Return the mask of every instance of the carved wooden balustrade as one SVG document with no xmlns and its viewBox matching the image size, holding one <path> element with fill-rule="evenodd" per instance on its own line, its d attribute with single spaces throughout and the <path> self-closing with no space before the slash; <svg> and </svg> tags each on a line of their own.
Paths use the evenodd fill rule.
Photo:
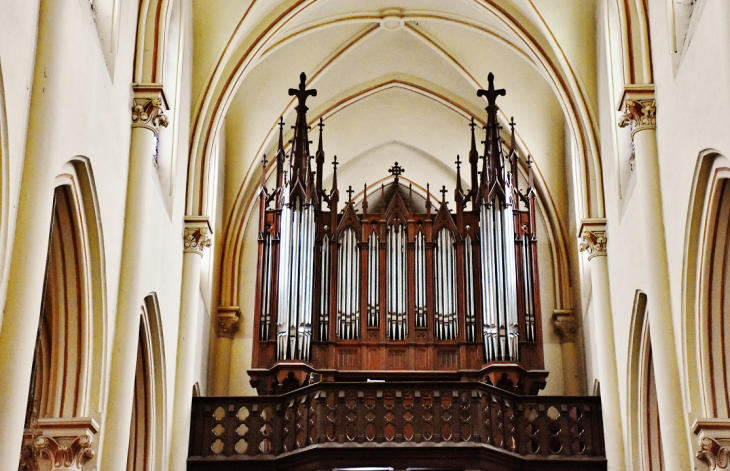
<svg viewBox="0 0 730 471">
<path fill-rule="evenodd" d="M 606 469 L 600 397 L 584 397 L 518 396 L 483 383 L 461 382 L 418 383 L 394 382 L 372 383 L 319 383 L 279 396 L 238 397 L 206 397 L 193 399 L 189 470 L 238 469 L 245 463 L 256 464 L 252 469 L 330 469 L 340 466 L 393 466 L 397 469 L 415 466 L 447 466 L 451 469 L 521 469 L 523 465 L 533 469 Z"/>
</svg>

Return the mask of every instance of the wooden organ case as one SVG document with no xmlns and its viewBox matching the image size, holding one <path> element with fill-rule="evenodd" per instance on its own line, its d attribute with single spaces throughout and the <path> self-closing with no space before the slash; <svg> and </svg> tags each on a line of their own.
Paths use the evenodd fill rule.
<svg viewBox="0 0 730 471">
<path fill-rule="evenodd" d="M 476 92 L 488 100 L 483 153 L 478 154 L 474 118 L 471 123 L 471 145 L 468 161 L 470 189 L 462 189 L 461 162 L 457 156 L 453 208 L 446 200 L 446 188 L 442 188 L 440 201 L 433 201 L 427 184 L 425 199 L 399 181 L 404 169 L 396 162 L 389 170 L 392 182 L 368 192 L 367 184 L 358 209 L 349 187 L 347 201 L 340 207 L 336 156 L 331 191 L 323 190 L 323 124 L 320 119 L 318 149 L 312 159 L 309 148 L 306 99 L 317 92 L 306 89 L 304 73 L 298 88 L 288 92 L 298 100 L 296 122 L 289 155 L 285 154 L 281 120 L 276 166 L 276 188 L 267 190 L 263 171 L 261 180 L 257 277 L 251 383 L 260 394 L 282 394 L 312 382 L 383 380 L 414 381 L 482 381 L 519 394 L 536 394 L 544 387 L 548 371 L 544 371 L 538 276 L 534 186 L 528 157 L 527 191 L 519 191 L 517 180 L 518 157 L 512 120 L 510 147 L 505 150 L 498 123 L 496 99 L 506 91 L 495 90 L 491 73 L 488 89 Z"/>
</svg>

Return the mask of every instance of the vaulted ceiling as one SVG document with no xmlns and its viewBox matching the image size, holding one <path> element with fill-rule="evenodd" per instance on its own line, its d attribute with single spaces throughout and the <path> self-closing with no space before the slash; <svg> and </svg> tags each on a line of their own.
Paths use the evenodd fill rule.
<svg viewBox="0 0 730 471">
<path fill-rule="evenodd" d="M 374 184 L 388 175 L 387 170 L 396 160 L 406 169 L 404 177 L 423 186 L 454 188 L 456 154 L 466 158 L 470 141 L 468 125 L 471 115 L 484 124 L 486 101 L 476 95 L 477 88 L 486 88 L 488 72 L 495 73 L 495 85 L 508 91 L 499 101 L 504 126 L 514 116 L 521 151 L 532 155 L 537 167 L 542 202 L 563 232 L 569 227 L 569 204 L 584 217 L 601 213 L 599 158 L 595 143 L 596 121 L 595 2 L 584 0 L 341 0 L 195 0 L 195 13 L 194 127 L 192 177 L 206 187 L 205 164 L 215 140 L 224 138 L 225 191 L 224 220 L 250 213 L 252 197 L 256 190 L 262 155 L 274 156 L 278 130 L 277 121 L 283 115 L 289 137 L 294 119 L 294 103 L 287 90 L 298 85 L 300 71 L 307 74 L 308 88 L 316 88 L 319 95 L 308 100 L 310 124 L 324 118 L 325 187 L 330 186 L 332 156 L 338 155 L 340 192 L 349 185 L 361 191 L 363 183 Z M 309 136 L 315 147 L 318 133 L 314 125 Z"/>
</svg>

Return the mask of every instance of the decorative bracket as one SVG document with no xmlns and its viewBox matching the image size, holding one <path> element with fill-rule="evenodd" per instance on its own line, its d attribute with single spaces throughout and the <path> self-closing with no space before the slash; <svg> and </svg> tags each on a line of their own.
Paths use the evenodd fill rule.
<svg viewBox="0 0 730 471">
<path fill-rule="evenodd" d="M 583 219 L 579 232 L 579 237 L 580 243 L 579 248 L 580 252 L 587 251 L 589 255 L 589 260 L 597 256 L 607 256 L 607 246 L 606 223 L 605 219 Z"/>
<path fill-rule="evenodd" d="M 619 121 L 618 125 L 621 127 L 631 126 L 632 136 L 636 133 L 643 130 L 656 128 L 656 101 L 654 93 L 654 85 L 627 85 L 624 90 L 619 108 L 619 112 L 623 110 L 623 114 Z"/>
<path fill-rule="evenodd" d="M 212 231 L 208 217 L 202 216 L 185 216 L 184 241 L 184 253 L 196 253 L 202 257 L 204 248 L 211 246 L 211 239 Z"/>
<path fill-rule="evenodd" d="M 216 333 L 218 337 L 233 338 L 235 334 L 239 329 L 238 322 L 240 318 L 240 308 L 237 306 L 218 307 L 218 318 L 216 324 Z"/>
<path fill-rule="evenodd" d="M 724 419 L 710 418 L 712 419 L 696 419 L 692 427 L 692 431 L 697 437 L 697 445 L 696 458 L 704 462 L 708 465 L 710 470 L 728 469 L 730 462 L 730 420 Z"/>
<path fill-rule="evenodd" d="M 572 310 L 555 310 L 552 317 L 553 319 L 555 333 L 561 338 L 562 342 L 570 342 L 574 343 L 576 341 L 578 326 L 574 314 Z"/>
<path fill-rule="evenodd" d="M 167 127 L 169 123 L 168 118 L 164 114 L 169 108 L 163 88 L 162 84 L 133 84 L 134 96 L 132 110 L 132 127 L 145 128 L 151 130 L 156 136 L 159 132 L 160 126 Z"/>
</svg>

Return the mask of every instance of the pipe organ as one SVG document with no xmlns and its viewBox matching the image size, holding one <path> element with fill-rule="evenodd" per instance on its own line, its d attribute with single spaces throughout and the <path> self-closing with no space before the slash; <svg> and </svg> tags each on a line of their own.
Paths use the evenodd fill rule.
<svg viewBox="0 0 730 471">
<path fill-rule="evenodd" d="M 299 87 L 288 92 L 297 99 L 296 121 L 289 151 L 285 152 L 282 119 L 276 161 L 276 188 L 266 188 L 265 167 L 261 178 L 257 287 L 255 305 L 256 332 L 250 377 L 260 394 L 283 393 L 309 381 L 323 381 L 401 378 L 486 381 L 517 393 L 534 394 L 545 385 L 540 314 L 533 177 L 529 157 L 526 161 L 525 191 L 519 189 L 518 168 L 519 155 L 515 141 L 514 121 L 510 122 L 511 140 L 508 150 L 497 119 L 496 97 L 506 94 L 504 90 L 495 90 L 491 73 L 488 89 L 476 92 L 488 101 L 483 152 L 476 150 L 476 122 L 471 121 L 471 146 L 468 159 L 470 189 L 462 188 L 461 161 L 457 156 L 453 210 L 449 208 L 444 186 L 440 200 L 432 197 L 428 184 L 424 196 L 399 180 L 405 169 L 396 163 L 388 170 L 393 179 L 369 194 L 366 184 L 361 201 L 353 201 L 351 185 L 346 202 L 340 207 L 336 156 L 331 190 L 323 189 L 323 123 L 320 118 L 318 148 L 314 158 L 310 158 L 306 100 L 317 92 L 305 88 L 306 75 L 301 74 Z"/>
</svg>

